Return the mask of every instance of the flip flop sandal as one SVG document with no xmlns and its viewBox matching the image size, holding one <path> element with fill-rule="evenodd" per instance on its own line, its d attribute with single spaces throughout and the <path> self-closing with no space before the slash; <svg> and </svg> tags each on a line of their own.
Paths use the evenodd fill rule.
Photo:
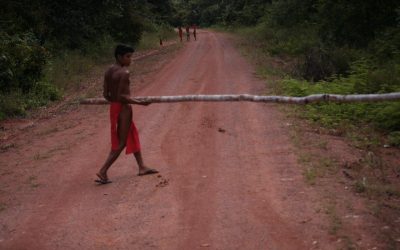
<svg viewBox="0 0 400 250">
<path fill-rule="evenodd" d="M 154 169 L 150 169 L 148 170 L 147 171 L 143 173 L 139 173 L 138 176 L 149 175 L 158 173 L 160 172 Z"/>
<path fill-rule="evenodd" d="M 101 184 L 102 185 L 112 183 L 112 181 L 108 180 L 101 179 L 97 179 L 93 181 L 96 181 L 94 182 Z"/>
<path fill-rule="evenodd" d="M 104 184 L 108 184 L 113 182 L 111 181 L 107 178 L 107 179 L 102 178 L 102 176 L 97 173 L 98 174 L 96 174 L 99 179 L 96 179 L 95 182 L 96 182 L 103 185 Z"/>
</svg>

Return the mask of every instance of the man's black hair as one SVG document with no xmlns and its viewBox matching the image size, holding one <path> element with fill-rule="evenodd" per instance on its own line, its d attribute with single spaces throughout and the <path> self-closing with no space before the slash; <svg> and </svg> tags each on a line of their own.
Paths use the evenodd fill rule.
<svg viewBox="0 0 400 250">
<path fill-rule="evenodd" d="M 120 44 L 116 46 L 114 55 L 117 60 L 118 58 L 118 56 L 122 56 L 126 54 L 127 53 L 132 53 L 134 52 L 134 48 L 131 47 L 126 45 Z"/>
</svg>

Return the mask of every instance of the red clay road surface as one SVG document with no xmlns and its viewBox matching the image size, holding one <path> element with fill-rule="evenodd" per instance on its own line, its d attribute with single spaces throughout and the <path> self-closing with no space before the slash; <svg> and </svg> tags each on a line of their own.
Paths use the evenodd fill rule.
<svg viewBox="0 0 400 250">
<path fill-rule="evenodd" d="M 38 121 L 21 136 L 15 138 L 9 150 L 0 154 L 1 168 L 0 249 L 164 249 L 171 250 L 214 249 L 228 250 L 237 249 L 336 249 L 334 240 L 330 238 L 323 219 L 317 213 L 314 191 L 305 184 L 290 142 L 284 118 L 275 105 L 248 103 L 179 103 L 175 104 L 154 104 L 147 107 L 134 106 L 134 119 L 139 129 L 145 163 L 160 170 L 160 175 L 138 177 L 136 164 L 132 156 L 121 155 L 108 174 L 113 184 L 98 186 L 94 183 L 95 175 L 109 152 L 110 142 L 107 106 L 83 106 L 49 120 Z M 254 70 L 233 46 L 229 38 L 222 34 L 202 31 L 197 42 L 190 41 L 159 71 L 146 79 L 146 84 L 135 91 L 135 95 L 232 94 L 264 94 L 266 83 L 256 78 Z M 100 75 L 98 85 L 102 84 Z"/>
</svg>

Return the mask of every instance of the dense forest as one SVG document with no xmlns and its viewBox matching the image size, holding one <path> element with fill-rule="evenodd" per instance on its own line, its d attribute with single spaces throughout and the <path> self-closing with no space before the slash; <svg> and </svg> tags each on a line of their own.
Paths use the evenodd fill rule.
<svg viewBox="0 0 400 250">
<path fill-rule="evenodd" d="M 314 80 L 326 79 L 334 74 L 344 74 L 348 73 L 351 62 L 365 52 L 364 56 L 373 56 L 376 63 L 385 63 L 389 60 L 399 62 L 400 30 L 400 3 L 394 0 L 376 1 L 336 1 L 326 0 L 322 1 L 312 0 L 303 1 L 293 0 L 268 1 L 252 0 L 242 1 L 238 0 L 230 1 L 219 1 L 196 0 L 192 1 L 176 1 L 174 5 L 179 7 L 176 15 L 190 24 L 196 22 L 203 26 L 208 26 L 218 24 L 228 27 L 258 26 L 256 37 L 269 43 L 268 51 L 274 54 L 304 55 L 307 61 L 303 70 L 302 75 L 305 79 Z M 377 91 L 376 86 L 371 86 L 370 91 Z"/>
<path fill-rule="evenodd" d="M 137 45 L 144 31 L 155 31 L 161 27 L 173 27 L 189 24 L 196 24 L 202 27 L 217 26 L 232 30 L 242 30 L 247 39 L 257 43 L 263 52 L 272 56 L 283 56 L 296 59 L 296 65 L 284 82 L 284 94 L 303 95 L 316 92 L 355 93 L 375 93 L 400 91 L 400 2 L 395 0 L 374 1 L 288 0 L 263 1 L 259 0 L 173 0 L 169 1 L 153 0 L 123 0 L 81 1 L 76 0 L 60 1 L 34 0 L 24 1 L 3 1 L 0 13 L 0 90 L 1 102 L 0 117 L 22 114 L 25 109 L 43 104 L 47 101 L 59 98 L 59 89 L 44 77 L 45 68 L 49 68 L 53 58 L 66 51 L 79 51 L 81 55 L 97 53 L 106 41 L 114 43 L 120 42 Z M 356 120 L 362 116 L 368 121 L 377 120 L 381 128 L 392 131 L 400 131 L 400 103 L 391 104 L 357 105 L 353 110 L 343 109 L 341 105 L 315 106 L 310 108 L 333 113 L 324 123 L 337 123 L 334 117 L 351 117 Z M 10 105 L 10 95 L 17 104 Z"/>
<path fill-rule="evenodd" d="M 2 1 L 0 13 L 0 118 L 24 114 L 28 109 L 46 104 L 49 101 L 60 98 L 63 86 L 56 86 L 52 80 L 62 77 L 55 72 L 55 63 L 62 61 L 67 64 L 73 52 L 75 57 L 92 57 L 102 53 L 107 46 L 113 46 L 117 43 L 125 43 L 137 46 L 143 32 L 156 32 L 159 28 L 171 23 L 173 5 L 169 1 L 153 0 L 144 1 L 140 0 L 121 0 L 83 1 L 75 0 L 59 1 L 37 0 L 21 1 Z M 57 66 L 62 69 L 62 64 Z"/>
<path fill-rule="evenodd" d="M 259 57 L 260 53 L 273 57 L 282 58 L 292 66 L 290 70 L 280 74 L 282 78 L 279 94 L 301 96 L 317 93 L 335 93 L 339 94 L 400 92 L 400 2 L 395 0 L 374 1 L 288 0 L 263 1 L 257 0 L 239 0 L 225 1 L 193 0 L 191 1 L 175 1 L 178 19 L 188 23 L 196 22 L 204 27 L 216 25 L 237 33 L 244 37 L 249 47 L 257 51 Z M 330 104 L 308 105 L 304 116 L 328 128 L 343 130 L 343 127 L 351 126 L 356 130 L 362 126 L 370 126 L 388 134 L 390 144 L 400 146 L 400 102 L 395 102 L 372 104 Z M 262 71 L 275 73 L 276 69 L 269 69 L 270 65 L 265 65 Z"/>
</svg>

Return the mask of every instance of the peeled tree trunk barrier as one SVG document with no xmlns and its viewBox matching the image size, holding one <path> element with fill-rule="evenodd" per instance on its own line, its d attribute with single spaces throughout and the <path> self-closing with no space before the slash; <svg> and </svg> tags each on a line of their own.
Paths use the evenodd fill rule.
<svg viewBox="0 0 400 250">
<path fill-rule="evenodd" d="M 190 95 L 168 96 L 140 96 L 134 97 L 135 100 L 153 103 L 168 103 L 191 102 L 252 102 L 275 103 L 302 104 L 306 104 L 323 102 L 346 103 L 368 102 L 391 101 L 396 101 L 400 100 L 400 92 L 393 92 L 395 93 L 375 94 L 359 94 L 346 95 L 324 94 L 316 94 L 303 97 L 275 96 L 261 96 L 245 94 L 235 95 Z M 103 98 L 88 98 L 80 100 L 80 104 L 91 105 L 100 105 L 109 104 L 109 102 Z"/>
</svg>

